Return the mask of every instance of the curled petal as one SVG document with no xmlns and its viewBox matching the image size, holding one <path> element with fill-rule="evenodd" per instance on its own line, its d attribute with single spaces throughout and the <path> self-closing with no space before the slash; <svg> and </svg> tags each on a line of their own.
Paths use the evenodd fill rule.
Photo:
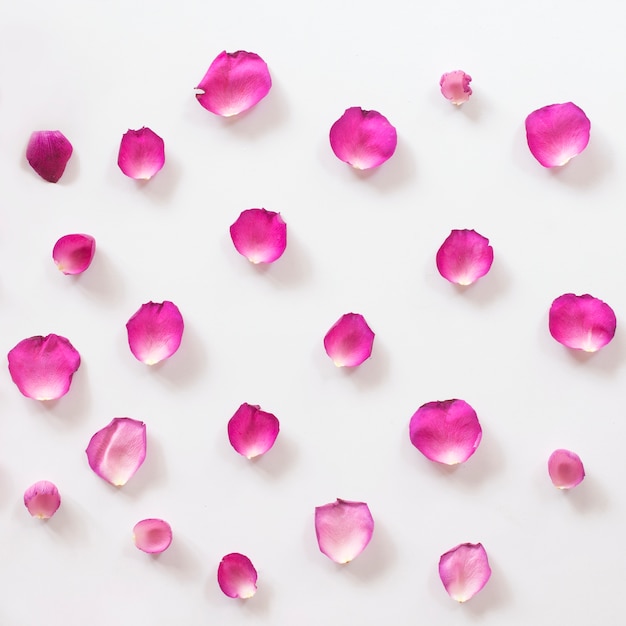
<svg viewBox="0 0 626 626">
<path fill-rule="evenodd" d="M 66 394 L 69 390 L 73 375 L 77 370 L 80 364 L 80 355 L 67 338 L 53 334 L 45 336 L 36 336 L 25 339 L 18 343 L 8 354 L 8 364 L 11 377 L 13 381 L 24 396 L 42 401 L 58 399 Z"/>
<path fill-rule="evenodd" d="M 254 208 L 243 211 L 235 222 L 230 226 L 230 232 L 233 243 L 238 252 L 254 264 L 263 263 L 271 263 L 277 260 L 284 253 L 287 243 L 287 227 L 279 213 L 268 211 L 263 208 Z"/>
<path fill-rule="evenodd" d="M 616 317 L 612 308 L 601 300 L 587 294 L 579 296 L 569 293 L 556 298 L 552 304 L 549 313 L 549 330 L 554 339 L 569 348 L 581 350 L 588 352 L 596 352 L 607 344 L 613 339 L 616 328 Z"/>
<path fill-rule="evenodd" d="M 202 106 L 213 113 L 225 117 L 234 116 L 249 109 L 255 105 L 267 95 L 271 87 L 272 83 L 267 64 L 261 57 L 254 53 L 243 51 L 231 53 L 224 51 L 217 56 L 196 88 L 198 92 L 196 97 Z"/>
<path fill-rule="evenodd" d="M 231 553 L 223 557 L 218 567 L 217 576 L 219 586 L 223 593 L 229 597 L 245 599 L 251 598 L 256 593 L 257 587 L 257 572 L 249 558 L 247 556 L 237 553 Z"/>
<path fill-rule="evenodd" d="M 548 462 L 548 471 L 553 484 L 560 489 L 570 489 L 577 486 L 585 478 L 585 473 L 583 464 L 579 456 L 575 453 L 571 451 L 563 449 L 557 449 L 550 456 Z"/>
<path fill-rule="evenodd" d="M 240 454 L 250 459 L 265 453 L 273 446 L 279 432 L 279 421 L 273 414 L 262 411 L 258 405 L 243 403 L 228 422 L 228 437 L 233 448 Z"/>
<path fill-rule="evenodd" d="M 110 424 L 93 435 L 86 450 L 88 461 L 91 468 L 98 476 L 115 486 L 123 486 L 136 472 L 143 463 L 146 455 L 146 427 L 143 422 L 126 417 L 120 418 L 113 418 Z"/>
<path fill-rule="evenodd" d="M 161 553 L 169 547 L 172 541 L 172 530 L 170 524 L 161 519 L 145 519 L 138 522 L 133 529 L 133 534 L 134 542 L 137 548 L 149 554 L 156 554 Z"/>
<path fill-rule="evenodd" d="M 471 76 L 460 70 L 455 71 L 443 74 L 440 80 L 440 84 L 441 92 L 444 97 L 456 105 L 460 105 L 468 101 L 473 92 L 469 85 L 472 79 Z"/>
<path fill-rule="evenodd" d="M 330 503 L 315 508 L 315 530 L 320 551 L 334 562 L 342 564 L 348 563 L 358 556 L 368 545 L 372 537 L 374 529 L 374 522 L 367 503 L 338 499 L 334 503 Z"/>
<path fill-rule="evenodd" d="M 52 254 L 53 259 L 60 271 L 67 275 L 74 275 L 82 273 L 88 268 L 92 261 L 95 253 L 95 240 L 92 236 L 84 234 L 70 234 L 62 237 L 55 243 Z"/>
<path fill-rule="evenodd" d="M 379 166 L 386 161 L 394 154 L 397 144 L 397 135 L 396 130 L 385 117 L 376 111 L 370 111 L 364 110 L 359 107 L 350 107 L 332 126 L 330 132 L 330 142 L 332 150 L 339 159 L 360 170 L 364 170 Z"/>
<path fill-rule="evenodd" d="M 342 316 L 330 329 L 324 337 L 324 346 L 327 354 L 333 361 L 337 367 L 350 366 L 358 366 L 371 356 L 372 348 L 375 335 L 361 314 L 347 313 Z"/>
<path fill-rule="evenodd" d="M 73 151 L 72 145 L 69 141 L 59 130 L 54 131 L 36 131 L 32 133 L 27 146 L 26 156 L 29 163 L 36 173 L 49 182 L 55 183 L 60 179 L 71 156 Z"/>
<path fill-rule="evenodd" d="M 587 146 L 590 136 L 590 121 L 581 108 L 571 102 L 567 103 L 548 105 L 529 114 L 525 122 L 528 146 L 531 152 L 541 165 L 548 168 L 565 165 L 569 160 L 582 152 Z"/>
<path fill-rule="evenodd" d="M 27 489 L 24 494 L 24 503 L 31 516 L 41 519 L 50 519 L 58 509 L 61 503 L 60 495 L 56 486 L 51 482 L 43 480 L 34 484 Z"/>
<path fill-rule="evenodd" d="M 161 170 L 165 162 L 164 142 L 162 138 L 155 133 L 150 128 L 144 127 L 138 130 L 129 130 L 122 136 L 118 157 L 118 165 L 123 173 L 130 178 L 141 180 L 148 180 Z"/>
<path fill-rule="evenodd" d="M 436 256 L 436 263 L 440 274 L 450 282 L 465 286 L 473 283 L 490 271 L 493 260 L 493 249 L 489 244 L 489 240 L 473 230 L 452 230 L 450 234 L 439 249 Z"/>
<path fill-rule="evenodd" d="M 448 551 L 440 557 L 439 566 L 439 575 L 448 594 L 455 600 L 462 602 L 469 600 L 485 586 L 491 575 L 491 569 L 489 565 L 487 554 L 482 544 L 463 543 Z"/>
</svg>

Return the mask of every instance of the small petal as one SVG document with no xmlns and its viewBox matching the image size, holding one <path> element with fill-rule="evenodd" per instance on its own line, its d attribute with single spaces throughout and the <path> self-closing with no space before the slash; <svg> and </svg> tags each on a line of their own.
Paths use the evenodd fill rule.
<svg viewBox="0 0 626 626">
<path fill-rule="evenodd" d="M 330 329 L 324 337 L 324 344 L 326 352 L 333 361 L 337 367 L 349 366 L 348 367 L 358 366 L 371 356 L 372 348 L 375 335 L 361 314 L 347 313 L 342 316 Z"/>
<path fill-rule="evenodd" d="M 486 585 L 491 575 L 491 569 L 489 565 L 487 554 L 482 544 L 463 543 L 450 550 L 441 556 L 439 563 L 439 575 L 448 594 L 455 600 L 459 602 L 464 602 L 470 599 Z"/>
<path fill-rule="evenodd" d="M 587 146 L 590 136 L 590 121 L 581 108 L 571 102 L 567 103 L 548 105 L 529 114 L 525 122 L 528 146 L 531 152 L 541 165 L 548 168 L 565 165 L 569 160 L 582 152 Z"/>
<path fill-rule="evenodd" d="M 332 150 L 339 159 L 351 165 L 356 169 L 365 170 L 379 166 L 386 161 L 394 154 L 397 144 L 397 135 L 396 130 L 385 117 L 376 111 L 370 111 L 364 110 L 359 107 L 350 107 L 332 126 L 330 132 L 330 142 Z"/>
<path fill-rule="evenodd" d="M 473 92 L 469 85 L 472 79 L 471 76 L 460 70 L 442 74 L 440 81 L 441 92 L 444 97 L 456 105 L 460 105 L 468 101 Z"/>
<path fill-rule="evenodd" d="M 32 133 L 27 147 L 26 154 L 27 159 L 32 168 L 43 178 L 49 182 L 56 183 L 61 177 L 72 154 L 73 148 L 70 142 L 59 130 L 55 131 L 36 131 Z"/>
<path fill-rule="evenodd" d="M 450 234 L 439 249 L 436 256 L 436 263 L 440 274 L 450 282 L 465 286 L 473 283 L 490 271 L 493 260 L 493 249 L 489 244 L 489 240 L 473 230 L 452 230 Z"/>
<path fill-rule="evenodd" d="M 220 116 L 228 117 L 236 115 L 249 109 L 255 105 L 267 95 L 272 85 L 271 79 L 267 65 L 261 57 L 254 53 L 243 51 L 231 53 L 224 51 L 217 56 L 196 88 L 198 92 L 196 97 L 201 105 L 206 109 Z"/>
<path fill-rule="evenodd" d="M 146 455 L 146 428 L 145 423 L 131 418 L 118 418 L 113 419 L 110 424 L 93 435 L 86 450 L 88 461 L 91 468 L 98 476 L 115 486 L 123 486 L 136 472 L 143 463 Z"/>
<path fill-rule="evenodd" d="M 84 234 L 70 234 L 62 237 L 58 240 L 54 246 L 52 254 L 55 263 L 60 271 L 67 275 L 74 275 L 82 273 L 88 268 L 92 261 L 95 253 L 95 240 L 92 236 Z"/>
<path fill-rule="evenodd" d="M 616 328 L 616 316 L 611 307 L 602 301 L 588 294 L 578 296 L 572 293 L 568 293 L 556 298 L 552 304 L 549 313 L 549 330 L 554 339 L 568 348 L 582 350 L 586 352 L 596 352 L 607 344 L 613 339 Z"/>
<path fill-rule="evenodd" d="M 34 484 L 27 489 L 24 494 L 24 503 L 31 516 L 41 519 L 50 519 L 58 509 L 61 503 L 61 499 L 58 489 L 53 483 L 43 480 Z"/>
<path fill-rule="evenodd" d="M 180 345 L 184 328 L 183 318 L 177 306 L 168 300 L 161 303 L 148 302 L 142 305 L 138 311 L 130 318 L 126 325 L 130 349 L 133 355 L 140 361 L 148 365 L 153 365 L 173 355 L 178 349 Z"/>
<path fill-rule="evenodd" d="M 138 522 L 133 529 L 133 534 L 134 542 L 137 548 L 149 554 L 156 554 L 161 553 L 169 547 L 172 541 L 172 533 L 171 526 L 165 521 L 161 519 L 145 519 Z"/>
<path fill-rule="evenodd" d="M 218 567 L 217 577 L 219 586 L 223 593 L 229 597 L 245 599 L 251 598 L 256 593 L 257 587 L 257 572 L 249 558 L 247 556 L 237 553 L 231 553 L 223 557 Z"/>
<path fill-rule="evenodd" d="M 478 420 L 477 415 L 473 408 L 463 400 L 453 399 L 451 400 L 430 402 L 423 405 L 415 412 L 410 421 L 409 433 L 412 444 L 430 460 L 448 465 L 463 463 L 474 454 L 482 438 L 482 430 Z"/>
<path fill-rule="evenodd" d="M 287 243 L 287 227 L 279 213 L 268 211 L 263 208 L 254 208 L 243 211 L 235 222 L 231 225 L 230 230 L 231 237 L 236 250 L 254 264 L 263 263 L 271 263 L 275 261 L 284 253 Z"/>
<path fill-rule="evenodd" d="M 150 128 L 144 127 L 138 130 L 129 130 L 122 136 L 118 157 L 118 165 L 123 173 L 130 178 L 141 180 L 148 180 L 161 170 L 165 162 L 164 142 L 162 138 L 155 133 Z"/>
<path fill-rule="evenodd" d="M 554 486 L 560 489 L 571 489 L 581 483 L 585 476 L 584 466 L 579 456 L 575 453 L 571 451 L 563 449 L 557 449 L 550 456 L 548 462 L 548 471 L 551 479 Z"/>
<path fill-rule="evenodd" d="M 273 446 L 279 432 L 279 420 L 272 414 L 261 410 L 260 406 L 243 403 L 228 422 L 228 437 L 233 448 L 240 454 L 250 459 L 265 453 Z"/>
<path fill-rule="evenodd" d="M 80 355 L 67 338 L 53 334 L 45 336 L 36 336 L 20 341 L 8 354 L 8 361 L 10 374 L 13 381 L 24 396 L 42 401 L 58 399 L 66 394 L 69 390 L 73 375 L 80 366 Z"/>
</svg>

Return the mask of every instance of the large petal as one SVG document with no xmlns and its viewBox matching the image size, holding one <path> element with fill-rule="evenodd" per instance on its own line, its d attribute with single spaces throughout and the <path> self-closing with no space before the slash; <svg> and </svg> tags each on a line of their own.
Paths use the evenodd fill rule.
<svg viewBox="0 0 626 626">
<path fill-rule="evenodd" d="M 469 85 L 472 79 L 471 76 L 460 70 L 456 70 L 448 73 L 444 73 L 440 80 L 440 86 L 442 95 L 451 102 L 456 105 L 460 105 L 468 101 L 473 92 Z"/>
<path fill-rule="evenodd" d="M 67 275 L 74 275 L 82 273 L 88 268 L 92 261 L 95 253 L 95 241 L 94 237 L 84 234 L 70 234 L 62 237 L 55 243 L 52 254 L 55 263 L 60 271 Z"/>
<path fill-rule="evenodd" d="M 230 443 L 238 453 L 250 459 L 265 453 L 273 446 L 279 432 L 279 420 L 272 414 L 261 410 L 260 406 L 243 403 L 228 422 L 228 435 Z"/>
<path fill-rule="evenodd" d="M 358 366 L 371 356 L 372 348 L 375 335 L 361 314 L 347 313 L 342 316 L 330 329 L 324 337 L 324 346 L 328 355 L 338 367 L 349 366 Z"/>
<path fill-rule="evenodd" d="M 56 486 L 51 482 L 44 480 L 31 485 L 24 493 L 24 503 L 30 514 L 34 517 L 41 519 L 50 519 L 58 509 L 61 503 L 60 495 Z"/>
<path fill-rule="evenodd" d="M 32 133 L 27 146 L 26 155 L 28 161 L 32 168 L 43 178 L 49 182 L 55 183 L 60 179 L 71 156 L 73 151 L 72 145 L 69 141 L 59 130 L 54 131 L 36 131 Z"/>
<path fill-rule="evenodd" d="M 243 554 L 237 553 L 232 553 L 224 556 L 219 564 L 217 574 L 218 583 L 223 593 L 229 597 L 245 599 L 251 598 L 256 593 L 257 587 L 257 572 L 249 558 Z"/>
<path fill-rule="evenodd" d="M 489 244 L 489 240 L 473 230 L 452 230 L 450 234 L 439 249 L 436 256 L 436 263 L 440 274 L 450 282 L 465 286 L 471 284 L 489 272 L 493 261 L 493 249 Z"/>
<path fill-rule="evenodd" d="M 165 520 L 150 518 L 139 521 L 133 528 L 133 534 L 134 542 L 137 548 L 149 554 L 157 554 L 166 550 L 170 545 L 172 541 L 172 530 L 170 525 Z"/>
<path fill-rule="evenodd" d="M 118 165 L 123 173 L 130 178 L 142 180 L 148 180 L 161 170 L 165 162 L 164 142 L 162 138 L 155 133 L 150 128 L 144 127 L 138 130 L 128 130 L 122 137 L 118 155 Z"/>
<path fill-rule="evenodd" d="M 583 464 L 579 456 L 574 452 L 564 449 L 557 449 L 550 456 L 548 462 L 548 469 L 549 475 L 556 488 L 563 489 L 570 489 L 577 486 L 585 478 L 585 473 Z"/>
<path fill-rule="evenodd" d="M 451 597 L 459 602 L 464 602 L 470 599 L 486 585 L 491 575 L 491 570 L 486 552 L 482 544 L 463 543 L 450 550 L 441 556 L 439 563 L 439 575 L 446 590 Z"/>
<path fill-rule="evenodd" d="M 287 244 L 287 227 L 279 213 L 268 211 L 263 208 L 254 208 L 243 211 L 235 222 L 230 226 L 230 232 L 233 243 L 238 252 L 253 263 L 271 263 L 277 260 L 284 252 Z"/>
</svg>

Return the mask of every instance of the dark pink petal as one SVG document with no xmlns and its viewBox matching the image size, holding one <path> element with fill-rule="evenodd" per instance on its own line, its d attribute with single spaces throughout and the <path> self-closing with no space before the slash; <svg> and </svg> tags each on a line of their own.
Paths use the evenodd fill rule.
<svg viewBox="0 0 626 626">
<path fill-rule="evenodd" d="M 228 435 L 230 443 L 238 453 L 250 459 L 265 453 L 273 446 L 279 432 L 279 420 L 272 414 L 261 410 L 260 406 L 243 403 L 228 422 Z"/>
<path fill-rule="evenodd" d="M 396 130 L 385 117 L 376 111 L 370 111 L 364 110 L 359 107 L 350 107 L 332 126 L 330 132 L 330 142 L 332 150 L 339 159 L 360 170 L 364 170 L 379 166 L 386 161 L 394 154 L 397 143 L 397 135 Z"/>
<path fill-rule="evenodd" d="M 52 254 L 55 263 L 60 271 L 67 275 L 72 275 L 79 274 L 85 271 L 91 263 L 95 253 L 95 240 L 92 236 L 84 234 L 70 234 L 62 237 L 58 240 L 54 246 Z"/>
<path fill-rule="evenodd" d="M 459 602 L 464 602 L 470 599 L 486 585 L 491 575 L 491 569 L 489 565 L 487 554 L 482 544 L 463 543 L 450 550 L 441 556 L 439 563 L 439 575 L 446 590 L 451 597 Z"/>
<path fill-rule="evenodd" d="M 126 324 L 130 349 L 134 356 L 140 361 L 148 365 L 153 365 L 173 355 L 178 349 L 180 345 L 184 328 L 183 318 L 177 306 L 168 300 L 161 303 L 148 302 L 142 305 Z"/>
<path fill-rule="evenodd" d="M 469 85 L 472 79 L 471 76 L 460 70 L 442 74 L 440 81 L 441 92 L 445 98 L 449 100 L 456 105 L 460 105 L 468 101 L 473 92 Z"/>
<path fill-rule="evenodd" d="M 493 260 L 493 249 L 489 244 L 489 240 L 473 230 L 452 230 L 438 251 L 436 257 L 437 268 L 442 276 L 451 282 L 461 285 L 470 285 L 487 273 L 491 267 Z"/>
<path fill-rule="evenodd" d="M 372 347 L 375 335 L 361 314 L 347 313 L 342 316 L 330 329 L 324 337 L 324 346 L 328 355 L 338 367 L 349 366 L 358 366 L 371 356 Z"/>
<path fill-rule="evenodd" d="M 27 489 L 24 494 L 24 503 L 30 514 L 41 519 L 47 519 L 53 516 L 58 509 L 61 503 L 61 499 L 58 489 L 53 483 L 44 480 L 34 484 Z"/>
<path fill-rule="evenodd" d="M 32 133 L 27 147 L 26 154 L 27 159 L 32 168 L 43 178 L 49 182 L 56 183 L 61 177 L 72 154 L 73 148 L 70 142 L 59 130 L 55 131 L 36 131 Z"/>
<path fill-rule="evenodd" d="M 482 438 L 482 430 L 478 420 L 477 415 L 473 408 L 463 400 L 454 399 L 450 400 L 430 402 L 421 406 L 414 414 L 410 421 L 410 438 L 413 445 L 429 459 L 443 464 L 452 465 L 465 462 L 476 450 Z"/>
<path fill-rule="evenodd" d="M 356 502 L 337 499 L 336 502 L 320 506 L 315 508 L 315 529 L 320 551 L 334 562 L 342 564 L 348 563 L 358 556 L 368 545 L 372 537 L 374 529 L 374 521 L 367 504 L 363 502 Z"/>
<path fill-rule="evenodd" d="M 254 53 L 242 51 L 231 53 L 222 51 L 212 63 L 197 87 L 198 92 L 196 97 L 201 105 L 206 109 L 220 116 L 229 117 L 250 109 L 266 96 L 271 88 L 272 82 L 267 65 L 260 56 Z"/>
<path fill-rule="evenodd" d="M 570 489 L 577 486 L 584 479 L 585 475 L 584 467 L 580 458 L 577 454 L 571 451 L 563 449 L 557 449 L 550 456 L 548 462 L 548 469 L 550 477 L 556 488 L 563 489 Z"/>
<path fill-rule="evenodd" d="M 146 455 L 146 427 L 143 422 L 126 417 L 120 418 L 113 418 L 110 424 L 93 435 L 86 450 L 88 461 L 91 468 L 98 476 L 115 486 L 123 486 L 136 472 L 143 463 Z"/>
<path fill-rule="evenodd" d="M 220 588 L 227 597 L 246 599 L 251 598 L 256 593 L 257 587 L 257 572 L 249 558 L 247 556 L 237 553 L 231 553 L 223 557 L 218 567 L 217 577 Z"/>
<path fill-rule="evenodd" d="M 589 141 L 590 133 L 590 121 L 582 110 L 576 104 L 568 103 L 549 105 L 532 112 L 526 119 L 525 124 L 529 149 L 535 158 L 545 167 L 562 166 L 585 149 Z"/>
<path fill-rule="evenodd" d="M 237 251 L 253 263 L 271 263 L 277 260 L 284 252 L 287 244 L 287 227 L 279 213 L 268 211 L 263 208 L 254 208 L 243 211 L 230 229 L 231 238 Z"/>
<path fill-rule="evenodd" d="M 549 313 L 549 329 L 552 336 L 560 343 L 570 348 L 590 352 L 594 352 L 602 348 L 613 339 L 616 328 L 616 317 L 611 307 L 602 301 L 588 294 L 578 296 L 574 294 L 569 293 L 556 298 L 552 304 Z"/>
<path fill-rule="evenodd" d="M 156 554 L 163 552 L 169 547 L 172 541 L 172 533 L 171 526 L 165 521 L 161 519 L 145 519 L 138 522 L 133 529 L 133 535 L 135 544 L 137 548 L 147 553 Z"/>
<path fill-rule="evenodd" d="M 69 390 L 73 375 L 77 370 L 80 364 L 80 355 L 67 338 L 53 334 L 45 336 L 36 336 L 22 340 L 8 354 L 8 364 L 11 377 L 21 393 L 27 397 L 42 401 L 58 399 L 66 394 Z"/>
<path fill-rule="evenodd" d="M 118 157 L 118 165 L 124 174 L 132 179 L 148 180 L 161 170 L 165 162 L 164 142 L 162 138 L 155 133 L 150 128 L 144 127 L 138 130 L 129 130 L 122 136 Z"/>
</svg>

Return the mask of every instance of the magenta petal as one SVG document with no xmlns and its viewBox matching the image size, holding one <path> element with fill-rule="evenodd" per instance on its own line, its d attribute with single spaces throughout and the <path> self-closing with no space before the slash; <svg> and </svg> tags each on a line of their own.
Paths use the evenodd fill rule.
<svg viewBox="0 0 626 626">
<path fill-rule="evenodd" d="M 553 484 L 560 489 L 571 489 L 581 483 L 585 476 L 584 466 L 579 456 L 575 453 L 571 451 L 563 449 L 557 449 L 550 456 L 548 462 L 548 471 Z"/>
<path fill-rule="evenodd" d="M 47 519 L 53 516 L 58 509 L 61 503 L 61 499 L 58 489 L 53 483 L 43 480 L 34 484 L 27 489 L 24 494 L 24 503 L 30 514 L 34 517 L 42 519 Z"/>
<path fill-rule="evenodd" d="M 138 522 L 133 529 L 133 535 L 135 544 L 138 549 L 150 554 L 156 554 L 161 553 L 169 547 L 172 541 L 172 533 L 171 526 L 165 521 L 161 519 L 145 519 Z"/>
<path fill-rule="evenodd" d="M 148 180 L 161 170 L 165 162 L 164 142 L 162 138 L 155 133 L 150 128 L 144 127 L 138 130 L 129 130 L 122 136 L 118 157 L 118 165 L 124 174 L 132 179 Z"/>
<path fill-rule="evenodd" d="M 148 302 L 142 305 L 138 311 L 130 318 L 126 325 L 129 344 L 132 354 L 140 361 L 148 365 L 153 365 L 173 355 L 178 349 L 180 345 L 184 328 L 183 318 L 177 306 L 168 300 L 161 303 Z"/>
<path fill-rule="evenodd" d="M 113 418 L 110 424 L 93 435 L 86 450 L 88 461 L 91 468 L 98 476 L 115 486 L 123 486 L 136 472 L 143 463 L 146 455 L 146 427 L 143 422 L 126 417 L 120 418 Z"/>
<path fill-rule="evenodd" d="M 489 565 L 487 554 L 482 544 L 463 543 L 450 550 L 441 556 L 439 563 L 439 575 L 448 594 L 455 600 L 462 602 L 469 600 L 485 586 L 491 575 L 491 569 Z"/>
<path fill-rule="evenodd" d="M 220 116 L 229 117 L 250 109 L 266 96 L 271 88 L 272 82 L 267 65 L 263 59 L 255 53 L 240 51 L 229 53 L 222 51 L 212 63 L 197 87 L 198 92 L 196 97 L 201 105 L 206 109 Z"/>
<path fill-rule="evenodd" d="M 359 107 L 350 107 L 332 126 L 330 132 L 330 142 L 332 150 L 339 159 L 360 170 L 364 170 L 379 166 L 386 161 L 394 154 L 397 143 L 397 135 L 396 130 L 385 117 L 376 111 L 370 111 L 364 110 Z"/>
<path fill-rule="evenodd" d="M 361 314 L 347 313 L 342 316 L 330 329 L 324 337 L 324 346 L 327 354 L 333 361 L 337 367 L 350 366 L 358 366 L 371 356 L 372 348 L 375 335 Z"/>
<path fill-rule="evenodd" d="M 460 70 L 442 74 L 440 81 L 441 92 L 445 98 L 449 100 L 456 105 L 460 105 L 468 101 L 473 92 L 469 85 L 472 79 L 471 76 Z"/>
<path fill-rule="evenodd" d="M 465 286 L 471 284 L 489 272 L 493 261 L 493 249 L 489 244 L 489 240 L 473 230 L 452 230 L 450 234 L 439 249 L 436 256 L 436 263 L 440 274 L 450 282 Z"/>
<path fill-rule="evenodd" d="M 569 103 L 548 105 L 529 114 L 525 122 L 528 146 L 534 157 L 545 167 L 562 166 L 585 149 L 589 141 L 590 133 L 590 121 L 582 110 L 576 104 Z"/>
<path fill-rule="evenodd" d="M 92 261 L 95 253 L 95 240 L 92 236 L 84 234 L 70 234 L 62 237 L 58 240 L 54 246 L 52 254 L 55 263 L 60 271 L 67 275 L 73 275 L 82 273 L 88 268 Z"/>
<path fill-rule="evenodd" d="M 237 251 L 253 263 L 271 263 L 277 260 L 284 252 L 287 244 L 287 227 L 279 213 L 268 211 L 263 208 L 254 208 L 243 211 L 235 222 L 230 227 L 231 238 Z"/>
<path fill-rule="evenodd" d="M 45 336 L 36 336 L 20 341 L 8 354 L 8 364 L 11 377 L 13 381 L 24 396 L 42 401 L 58 399 L 66 394 L 69 390 L 73 375 L 77 370 L 80 364 L 80 355 L 67 338 L 53 334 Z"/>
<path fill-rule="evenodd" d="M 217 576 L 219 587 L 227 597 L 246 599 L 251 598 L 256 593 L 257 587 L 257 572 L 249 558 L 247 556 L 237 553 L 231 553 L 223 557 L 218 567 Z"/>
<path fill-rule="evenodd" d="M 611 307 L 602 301 L 588 294 L 579 296 L 569 293 L 556 298 L 552 304 L 549 313 L 549 330 L 554 339 L 569 348 L 592 352 L 599 350 L 613 339 L 616 328 L 616 317 Z"/>
<path fill-rule="evenodd" d="M 55 131 L 36 131 L 32 133 L 27 146 L 26 155 L 28 161 L 31 166 L 41 177 L 50 182 L 55 183 L 60 179 L 72 154 L 73 148 L 70 142 L 59 130 Z"/>
<path fill-rule="evenodd" d="M 265 453 L 273 446 L 279 432 L 279 421 L 273 414 L 262 411 L 258 405 L 243 403 L 228 422 L 228 437 L 233 448 L 240 454 L 250 459 Z"/>
</svg>

